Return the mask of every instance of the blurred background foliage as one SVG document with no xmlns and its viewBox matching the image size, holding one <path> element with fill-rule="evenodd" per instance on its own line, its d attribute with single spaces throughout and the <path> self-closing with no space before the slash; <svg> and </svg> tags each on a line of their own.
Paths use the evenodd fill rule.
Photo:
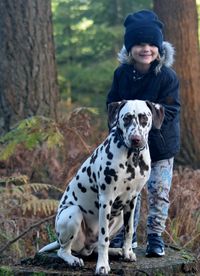
<svg viewBox="0 0 200 276">
<path fill-rule="evenodd" d="M 111 85 L 113 73 L 118 64 L 117 55 L 123 44 L 123 22 L 126 15 L 140 9 L 152 9 L 152 0 L 146 0 L 135 1 L 129 0 L 124 1 L 116 0 L 104 0 L 100 1 L 90 0 L 52 0 L 53 19 L 55 44 L 59 86 L 62 100 L 66 102 L 69 107 L 72 104 L 84 106 L 91 106 L 100 108 L 101 110 L 105 110 L 106 95 Z"/>
</svg>

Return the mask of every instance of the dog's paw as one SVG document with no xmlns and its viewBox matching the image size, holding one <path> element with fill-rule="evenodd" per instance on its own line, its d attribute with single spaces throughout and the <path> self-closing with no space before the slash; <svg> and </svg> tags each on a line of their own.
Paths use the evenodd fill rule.
<svg viewBox="0 0 200 276">
<path fill-rule="evenodd" d="M 84 263 L 82 259 L 74 256 L 70 254 L 67 254 L 64 250 L 60 248 L 57 253 L 57 255 L 65 261 L 69 266 L 74 267 L 83 267 L 84 265 Z"/>
<path fill-rule="evenodd" d="M 123 248 L 123 257 L 125 261 L 127 261 L 131 262 L 136 261 L 136 256 L 132 249 L 133 248 L 131 248 L 127 250 Z"/>
<path fill-rule="evenodd" d="M 108 274 L 110 271 L 110 266 L 109 265 L 107 266 L 102 266 L 98 267 L 98 265 L 96 268 L 95 275 L 108 275 Z"/>
</svg>

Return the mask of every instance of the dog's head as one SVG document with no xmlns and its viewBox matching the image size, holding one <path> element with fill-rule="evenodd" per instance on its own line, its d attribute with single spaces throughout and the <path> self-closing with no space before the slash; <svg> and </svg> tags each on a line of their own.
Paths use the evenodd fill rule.
<svg viewBox="0 0 200 276">
<path fill-rule="evenodd" d="M 145 146 L 148 140 L 148 136 L 149 132 L 152 127 L 160 129 L 164 118 L 164 109 L 161 105 L 152 103 L 148 101 L 134 100 L 129 100 L 127 101 L 117 102 L 111 103 L 108 107 L 108 119 L 109 127 L 112 128 L 116 126 L 119 133 L 122 138 L 125 145 L 129 148 L 141 148 Z"/>
</svg>

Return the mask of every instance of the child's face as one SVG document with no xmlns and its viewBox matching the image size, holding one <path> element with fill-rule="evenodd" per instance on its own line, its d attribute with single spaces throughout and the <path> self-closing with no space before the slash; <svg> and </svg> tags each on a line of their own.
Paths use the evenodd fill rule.
<svg viewBox="0 0 200 276">
<path fill-rule="evenodd" d="M 134 60 L 136 64 L 145 65 L 150 65 L 150 63 L 157 59 L 157 58 L 159 54 L 158 49 L 156 46 L 144 43 L 141 43 L 141 44 L 133 46 L 131 49 L 131 53 L 132 57 Z"/>
</svg>

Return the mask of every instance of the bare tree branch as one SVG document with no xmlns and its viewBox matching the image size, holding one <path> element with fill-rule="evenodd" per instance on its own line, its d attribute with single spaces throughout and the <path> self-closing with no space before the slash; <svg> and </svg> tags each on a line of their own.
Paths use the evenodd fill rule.
<svg viewBox="0 0 200 276">
<path fill-rule="evenodd" d="M 41 220 L 40 221 L 33 224 L 19 235 L 13 239 L 9 241 L 3 246 L 0 249 L 0 253 L 1 253 L 7 249 L 9 246 L 10 248 L 10 245 L 14 243 L 25 235 L 33 229 L 46 222 L 54 218 L 55 218 L 56 214 L 55 214 L 53 215 L 52 215 Z"/>
</svg>

